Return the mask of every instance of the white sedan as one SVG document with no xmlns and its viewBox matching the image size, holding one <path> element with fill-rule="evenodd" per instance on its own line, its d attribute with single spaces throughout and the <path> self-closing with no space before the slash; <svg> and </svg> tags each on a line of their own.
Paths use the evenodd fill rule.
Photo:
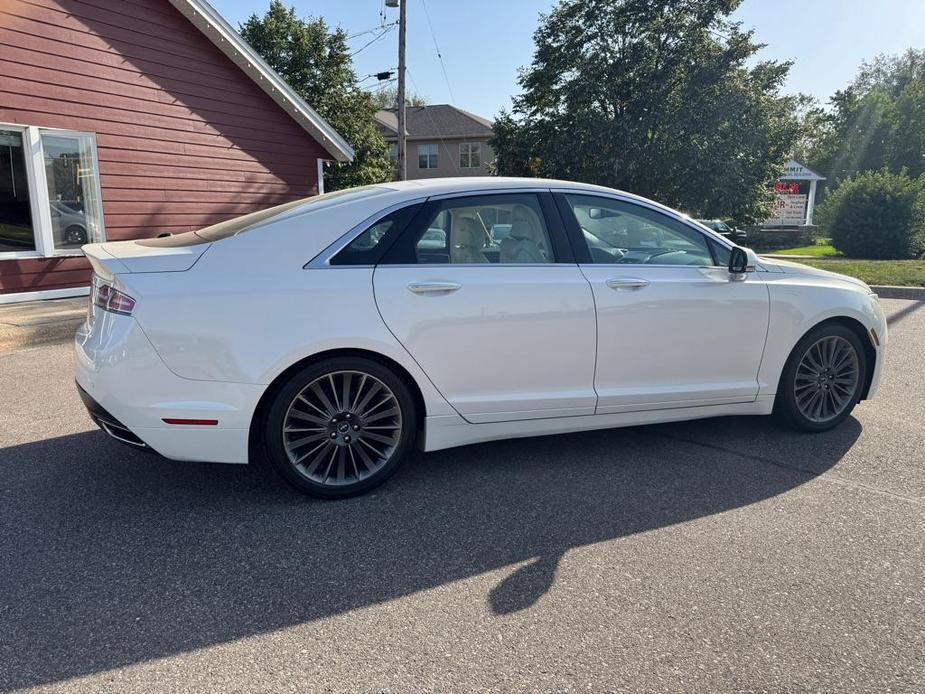
<svg viewBox="0 0 925 694">
<path fill-rule="evenodd" d="M 888 328 L 875 293 L 857 279 L 756 256 L 687 217 L 648 200 L 599 186 L 536 179 L 458 178 L 375 185 L 300 200 L 193 232 L 163 238 L 86 245 L 95 274 L 88 317 L 76 337 L 76 380 L 92 418 L 112 437 L 176 460 L 244 463 L 264 454 L 290 483 L 312 496 L 341 497 L 369 490 L 390 476 L 415 444 L 426 451 L 490 440 L 728 415 L 776 415 L 790 426 L 807 431 L 825 431 L 845 419 L 858 401 L 873 396 L 880 377 Z"/>
</svg>

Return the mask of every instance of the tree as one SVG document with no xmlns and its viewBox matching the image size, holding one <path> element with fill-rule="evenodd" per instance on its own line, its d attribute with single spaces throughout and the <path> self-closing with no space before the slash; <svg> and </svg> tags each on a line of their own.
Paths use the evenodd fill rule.
<svg viewBox="0 0 925 694">
<path fill-rule="evenodd" d="M 322 19 L 299 19 L 294 8 L 288 8 L 279 0 L 273 0 L 263 18 L 253 14 L 240 28 L 241 35 L 292 88 L 343 136 L 354 149 L 355 157 L 352 163 L 330 164 L 326 178 L 326 188 L 333 190 L 391 180 L 391 170 L 387 157 L 388 147 L 372 120 L 377 108 L 369 93 L 359 88 L 346 42 L 347 34 L 341 29 L 330 30 Z"/>
<path fill-rule="evenodd" d="M 728 18 L 740 0 L 566 0 L 544 17 L 534 36 L 536 47 L 532 65 L 520 75 L 522 94 L 515 98 L 512 113 L 502 112 L 495 123 L 496 168 L 502 174 L 568 178 L 622 188 L 704 216 L 732 217 L 745 222 L 764 218 L 769 213 L 772 196 L 767 185 L 777 177 L 798 133 L 794 99 L 778 93 L 791 64 L 760 60 L 749 68 L 746 64 L 762 46 Z"/>
<path fill-rule="evenodd" d="M 389 86 L 371 92 L 373 101 L 376 105 L 378 109 L 392 109 L 397 108 L 398 99 L 397 96 L 397 87 Z M 428 105 L 427 98 L 414 92 L 406 92 L 405 99 L 406 106 L 418 107 Z"/>
<path fill-rule="evenodd" d="M 806 163 L 836 183 L 859 172 L 885 168 L 894 173 L 906 170 L 913 178 L 925 172 L 925 50 L 910 50 L 899 56 L 880 56 L 862 65 L 856 78 L 845 90 L 838 91 L 830 100 L 830 109 L 825 118 L 825 123 L 809 150 Z"/>
</svg>

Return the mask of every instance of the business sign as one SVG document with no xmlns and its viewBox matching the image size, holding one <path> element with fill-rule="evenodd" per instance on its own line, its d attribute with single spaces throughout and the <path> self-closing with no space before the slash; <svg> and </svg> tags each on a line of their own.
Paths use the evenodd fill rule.
<svg viewBox="0 0 925 694">
<path fill-rule="evenodd" d="M 791 160 L 785 164 L 783 175 L 779 179 L 783 181 L 791 181 L 806 180 L 808 181 L 817 180 L 815 181 L 824 180 L 826 179 L 798 162 Z"/>
<path fill-rule="evenodd" d="M 804 194 L 795 195 L 786 193 L 777 195 L 774 209 L 770 218 L 764 222 L 764 226 L 802 226 L 805 222 L 805 215 L 808 196 Z"/>
</svg>

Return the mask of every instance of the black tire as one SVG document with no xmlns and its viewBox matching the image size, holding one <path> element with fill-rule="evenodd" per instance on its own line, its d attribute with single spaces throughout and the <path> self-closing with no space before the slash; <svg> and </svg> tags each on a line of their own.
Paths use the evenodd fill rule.
<svg viewBox="0 0 925 694">
<path fill-rule="evenodd" d="M 862 344 L 856 333 L 843 325 L 834 322 L 816 327 L 804 336 L 793 349 L 782 372 L 775 401 L 774 416 L 782 424 L 796 430 L 808 432 L 822 432 L 832 429 L 848 417 L 859 400 L 865 386 L 867 375 L 867 356 Z M 796 391 L 797 372 L 807 351 L 821 340 L 828 337 L 843 338 L 853 349 L 857 364 L 857 380 L 843 407 L 836 415 L 824 421 L 815 421 L 807 416 L 798 405 Z"/>
<path fill-rule="evenodd" d="M 87 235 L 86 230 L 79 226 L 73 225 L 75 226 L 68 227 L 65 231 L 65 243 L 70 244 L 78 244 L 82 245 L 87 243 Z"/>
<path fill-rule="evenodd" d="M 355 357 L 335 357 L 300 369 L 277 393 L 265 416 L 263 432 L 267 455 L 274 468 L 287 482 L 301 492 L 311 496 L 327 499 L 344 498 L 364 493 L 384 483 L 397 469 L 407 456 L 415 440 L 417 429 L 417 414 L 413 397 L 406 382 L 385 366 L 373 360 Z M 329 376 L 336 378 L 343 373 L 367 377 L 358 381 L 385 387 L 394 396 L 399 414 L 389 421 L 398 422 L 399 430 L 390 434 L 397 438 L 394 446 L 383 446 L 383 452 L 392 449 L 373 472 L 358 469 L 363 463 L 357 463 L 360 453 L 354 446 L 360 446 L 363 433 L 355 434 L 352 444 L 330 443 L 331 459 L 336 468 L 341 450 L 351 454 L 352 468 L 357 474 L 350 474 L 350 463 L 342 481 L 319 482 L 321 462 L 310 477 L 307 464 L 297 465 L 290 455 L 299 456 L 316 443 L 321 446 L 321 439 L 306 444 L 304 449 L 292 449 L 293 440 L 287 444 L 285 429 L 287 418 L 292 422 L 292 405 L 302 408 L 296 398 L 313 384 L 324 383 Z M 334 415 L 341 418 L 340 426 L 349 423 L 343 418 L 358 410 L 349 406 L 339 408 L 344 414 Z M 338 432 L 331 418 L 330 436 Z M 312 410 L 305 406 L 305 414 L 313 414 Z M 353 418 L 354 425 L 362 424 L 359 419 Z M 309 426 L 320 427 L 319 423 L 309 422 Z M 371 456 L 364 447 L 364 455 Z M 336 398 L 329 397 L 333 405 Z M 329 472 L 332 463 L 328 461 Z"/>
</svg>

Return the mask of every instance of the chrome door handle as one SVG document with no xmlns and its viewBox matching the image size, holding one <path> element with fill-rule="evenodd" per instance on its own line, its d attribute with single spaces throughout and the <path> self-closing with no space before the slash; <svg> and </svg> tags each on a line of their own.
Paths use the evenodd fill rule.
<svg viewBox="0 0 925 694">
<path fill-rule="evenodd" d="M 637 278 L 613 278 L 606 281 L 606 285 L 610 288 L 618 291 L 623 290 L 636 290 L 644 288 L 650 284 L 648 280 Z"/>
<path fill-rule="evenodd" d="M 409 284 L 408 288 L 411 292 L 419 294 L 436 293 L 448 293 L 453 292 L 461 288 L 461 284 L 454 282 L 435 282 L 417 282 Z"/>
</svg>

